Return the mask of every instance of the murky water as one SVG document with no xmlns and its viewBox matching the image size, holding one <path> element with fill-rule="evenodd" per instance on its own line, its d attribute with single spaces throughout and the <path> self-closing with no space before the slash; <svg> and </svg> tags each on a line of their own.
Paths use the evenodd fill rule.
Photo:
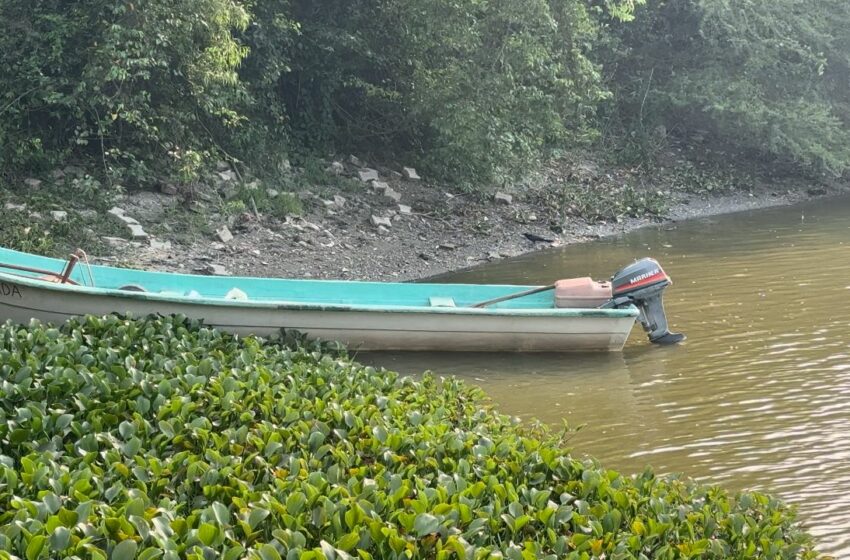
<svg viewBox="0 0 850 560">
<path fill-rule="evenodd" d="M 632 474 L 651 464 L 658 472 L 683 472 L 706 483 L 730 488 L 768 491 L 798 505 L 802 520 L 818 540 L 821 551 L 850 558 L 850 198 L 826 200 L 794 207 L 737 214 L 655 228 L 591 244 L 541 252 L 454 275 L 452 282 L 549 284 L 556 278 L 589 275 L 602 279 L 639 256 L 653 256 L 659 260 L 675 282 L 666 292 L 665 303 L 672 328 L 687 333 L 688 341 L 680 347 L 652 347 L 637 325 L 623 354 L 546 356 L 524 355 L 366 355 L 366 360 L 405 372 L 419 372 L 425 366 L 441 374 L 454 374 L 481 386 L 506 413 L 553 423 L 585 426 L 572 440 L 575 452 L 595 456 L 607 466 Z"/>
</svg>

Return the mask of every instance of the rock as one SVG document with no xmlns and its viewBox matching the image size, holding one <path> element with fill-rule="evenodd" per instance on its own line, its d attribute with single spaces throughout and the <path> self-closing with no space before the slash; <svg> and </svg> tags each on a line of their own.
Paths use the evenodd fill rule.
<svg viewBox="0 0 850 560">
<path fill-rule="evenodd" d="M 338 208 L 343 208 L 345 205 L 347 201 L 344 197 L 339 195 L 335 195 L 333 198 L 334 202 Z"/>
<path fill-rule="evenodd" d="M 814 187 L 816 188 L 811 188 L 806 191 L 808 195 L 813 196 L 823 196 L 827 194 L 828 194 L 828 192 L 826 188 L 820 187 Z"/>
<path fill-rule="evenodd" d="M 412 209 L 409 205 L 399 204 L 398 206 L 398 210 L 400 214 L 409 215 L 412 213 Z"/>
<path fill-rule="evenodd" d="M 381 217 L 372 215 L 370 220 L 373 226 L 377 228 L 383 227 L 388 228 L 392 228 L 392 222 L 390 218 L 386 217 Z"/>
<path fill-rule="evenodd" d="M 133 224 L 127 224 L 127 226 L 133 239 L 140 240 L 147 240 L 150 236 L 143 230 L 142 226 L 137 223 Z"/>
<path fill-rule="evenodd" d="M 107 212 L 111 215 L 121 223 L 128 226 L 133 225 L 139 225 L 139 222 L 135 219 L 131 217 L 124 214 L 124 210 L 118 207 L 114 207 Z"/>
<path fill-rule="evenodd" d="M 304 220 L 302 220 L 303 226 L 314 231 L 320 231 L 321 229 L 318 225 L 308 221 Z"/>
<path fill-rule="evenodd" d="M 176 185 L 169 183 L 160 183 L 159 188 L 160 192 L 167 195 L 173 196 L 178 194 L 178 189 Z"/>
<path fill-rule="evenodd" d="M 401 193 L 392 189 L 388 189 L 384 191 L 384 196 L 390 199 L 394 202 L 401 202 Z"/>
<path fill-rule="evenodd" d="M 326 172 L 336 176 L 340 176 L 345 172 L 345 168 L 343 164 L 338 161 L 334 161 L 326 168 Z"/>
<path fill-rule="evenodd" d="M 51 211 L 51 215 L 53 219 L 53 220 L 61 222 L 67 219 L 68 213 L 65 211 Z"/>
<path fill-rule="evenodd" d="M 65 172 L 60 169 L 56 169 L 51 172 L 50 176 L 53 180 L 58 182 L 59 181 L 63 180 L 65 177 Z"/>
<path fill-rule="evenodd" d="M 217 241 L 212 243 L 211 243 L 210 247 L 214 250 L 219 251 L 223 251 L 226 249 L 226 245 L 223 243 Z"/>
<path fill-rule="evenodd" d="M 42 181 L 37 179 L 31 178 L 29 178 L 24 180 L 24 185 L 29 188 L 35 190 L 39 189 L 42 185 Z"/>
<path fill-rule="evenodd" d="M 415 169 L 410 167 L 403 167 L 402 171 L 402 175 L 408 180 L 417 181 L 422 178 L 418 175 Z"/>
<path fill-rule="evenodd" d="M 512 195 L 500 192 L 496 192 L 494 196 L 494 200 L 498 203 L 509 205 L 513 203 L 513 199 Z"/>
<path fill-rule="evenodd" d="M 231 232 L 227 226 L 223 226 L 217 230 L 216 229 L 216 234 L 220 241 L 224 243 L 228 243 L 233 240 L 233 236 Z"/>
<path fill-rule="evenodd" d="M 382 225 L 380 226 L 378 226 L 377 230 L 379 234 L 384 235 L 388 234 L 390 230 L 386 227 Z"/>
<path fill-rule="evenodd" d="M 269 198 L 274 198 L 279 197 L 280 193 L 279 191 L 275 189 L 270 188 L 266 190 L 266 193 Z"/>
<path fill-rule="evenodd" d="M 171 241 L 160 241 L 150 237 L 149 242 L 151 249 L 159 251 L 170 251 L 172 247 Z"/>
<path fill-rule="evenodd" d="M 401 193 L 396 191 L 391 188 L 385 189 L 383 195 L 391 199 L 396 202 L 400 201 L 402 197 Z"/>
<path fill-rule="evenodd" d="M 80 176 L 84 173 L 82 169 L 76 166 L 70 165 L 64 167 L 62 171 L 66 175 Z"/>
<path fill-rule="evenodd" d="M 207 274 L 217 276 L 229 276 L 230 274 L 224 266 L 212 263 L 210 263 L 204 269 Z"/>
<path fill-rule="evenodd" d="M 358 173 L 358 178 L 363 182 L 377 181 L 379 178 L 378 172 L 376 170 L 368 168 L 362 168 Z"/>
<path fill-rule="evenodd" d="M 108 212 L 108 214 L 120 222 L 120 223 L 125 225 L 138 224 L 137 220 L 129 216 L 125 216 L 125 210 L 119 207 L 112 207 Z"/>
<path fill-rule="evenodd" d="M 115 237 L 103 236 L 105 237 L 101 237 L 102 240 L 112 247 L 122 247 L 128 244 L 128 240 L 123 238 Z"/>
<path fill-rule="evenodd" d="M 8 202 L 4 205 L 5 210 L 12 211 L 25 211 L 26 209 L 26 205 L 22 204 L 16 204 Z"/>
<path fill-rule="evenodd" d="M 96 220 L 98 216 L 98 211 L 91 209 L 86 209 L 84 210 L 80 210 L 78 213 L 81 218 L 88 221 Z"/>
<path fill-rule="evenodd" d="M 501 254 L 496 251 L 492 251 L 488 253 L 487 258 L 490 260 L 497 260 L 501 258 Z"/>
<path fill-rule="evenodd" d="M 365 167 L 365 163 L 354 155 L 350 155 L 348 159 L 349 162 L 353 165 L 361 168 Z"/>
<path fill-rule="evenodd" d="M 400 180 L 404 177 L 403 176 L 400 172 L 394 170 L 390 170 L 388 173 L 391 178 L 395 180 Z"/>
<path fill-rule="evenodd" d="M 379 192 L 384 192 L 390 188 L 388 183 L 382 181 L 376 180 L 377 181 L 372 181 L 371 186 L 374 191 Z"/>
<path fill-rule="evenodd" d="M 439 249 L 448 250 L 454 250 L 458 247 L 455 244 L 451 243 L 444 243 L 439 245 Z"/>
<path fill-rule="evenodd" d="M 218 172 L 222 172 L 230 170 L 230 164 L 226 161 L 222 160 L 218 160 L 216 164 L 216 169 Z"/>
<path fill-rule="evenodd" d="M 221 171 L 217 173 L 220 179 L 225 182 L 232 182 L 237 180 L 238 178 L 237 174 L 232 170 L 229 169 L 225 171 Z"/>
</svg>

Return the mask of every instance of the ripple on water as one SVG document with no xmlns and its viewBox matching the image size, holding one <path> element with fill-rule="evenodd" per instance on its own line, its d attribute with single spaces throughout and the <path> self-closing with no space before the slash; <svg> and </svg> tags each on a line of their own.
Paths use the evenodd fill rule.
<svg viewBox="0 0 850 560">
<path fill-rule="evenodd" d="M 850 267 L 850 231 L 846 225 L 850 198 L 798 206 L 679 224 L 677 230 L 648 229 L 597 243 L 541 252 L 456 275 L 454 280 L 468 282 L 550 283 L 553 277 L 584 276 L 605 277 L 635 258 L 648 255 L 658 258 L 675 281 L 664 301 L 673 327 L 689 335 L 685 345 L 673 348 L 652 348 L 637 328 L 624 352 L 613 356 L 381 356 L 373 360 L 409 373 L 421 370 L 424 365 L 440 373 L 460 375 L 483 387 L 505 412 L 529 418 L 587 426 L 570 441 L 577 452 L 593 455 L 610 467 L 634 474 L 650 463 L 660 472 L 683 472 L 702 481 L 732 489 L 769 491 L 798 506 L 801 519 L 825 552 L 850 558 L 850 306 L 846 305 Z"/>
</svg>

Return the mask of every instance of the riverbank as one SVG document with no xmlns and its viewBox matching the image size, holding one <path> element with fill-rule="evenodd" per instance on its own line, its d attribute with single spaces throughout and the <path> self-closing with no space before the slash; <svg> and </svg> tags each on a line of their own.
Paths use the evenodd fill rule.
<svg viewBox="0 0 850 560">
<path fill-rule="evenodd" d="M 190 191 L 164 184 L 159 192 L 144 191 L 121 194 L 99 207 L 71 197 L 74 202 L 57 204 L 84 180 L 73 167 L 54 174 L 53 184 L 30 181 L 21 189 L 4 192 L 2 244 L 36 252 L 62 254 L 77 245 L 87 250 L 95 262 L 185 273 L 281 277 L 380 280 L 412 280 L 535 251 L 614 235 L 657 224 L 672 226 L 679 220 L 794 203 L 813 197 L 839 193 L 847 187 L 839 184 L 821 184 L 807 188 L 797 180 L 744 174 L 680 160 L 650 172 L 603 165 L 586 156 L 562 160 L 514 187 L 484 192 L 464 192 L 437 186 L 410 169 L 373 168 L 353 156 L 330 163 L 320 174 L 295 169 L 284 186 L 242 177 L 224 162 L 205 186 L 196 186 Z"/>
</svg>

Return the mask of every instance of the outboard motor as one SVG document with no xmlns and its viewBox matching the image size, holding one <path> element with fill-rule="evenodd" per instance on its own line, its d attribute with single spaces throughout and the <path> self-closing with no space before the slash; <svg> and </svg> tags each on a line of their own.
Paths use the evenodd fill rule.
<svg viewBox="0 0 850 560">
<path fill-rule="evenodd" d="M 674 344 L 686 339 L 684 334 L 669 332 L 666 315 L 663 307 L 662 296 L 664 289 L 673 283 L 655 259 L 649 258 L 644 258 L 626 267 L 614 274 L 612 278 L 612 292 L 613 298 L 608 306 L 617 308 L 635 305 L 640 311 L 639 319 L 651 342 L 659 344 Z"/>
</svg>

